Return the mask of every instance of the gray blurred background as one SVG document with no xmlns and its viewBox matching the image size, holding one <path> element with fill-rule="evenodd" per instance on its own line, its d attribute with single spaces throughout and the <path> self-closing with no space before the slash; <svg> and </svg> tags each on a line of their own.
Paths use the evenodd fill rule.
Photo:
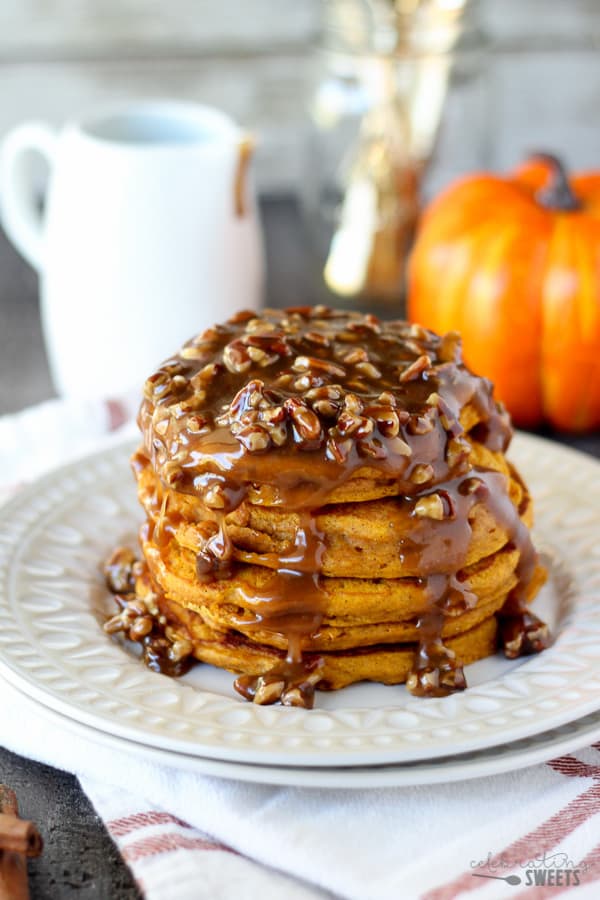
<svg viewBox="0 0 600 900">
<path fill-rule="evenodd" d="M 314 50 L 320 40 L 324 0 L 50 0 L 2 0 L 0 7 L 0 135 L 25 118 L 40 117 L 57 123 L 100 102 L 143 96 L 182 97 L 215 104 L 258 132 L 261 141 L 258 163 L 259 187 L 271 193 L 294 190 L 302 176 L 307 120 L 307 104 L 314 73 Z M 479 166 L 503 169 L 513 166 L 528 149 L 544 147 L 563 154 L 572 166 L 594 166 L 600 158 L 596 115 L 600 109 L 600 2 L 596 0 L 474 0 L 469 15 L 484 54 L 481 65 L 453 79 L 430 178 L 436 188 L 455 174 Z"/>
<path fill-rule="evenodd" d="M 278 305 L 326 300 L 320 269 L 310 262 L 305 226 L 296 199 L 310 183 L 310 99 L 321 76 L 319 47 L 323 41 L 326 0 L 1 0 L 0 5 L 0 137 L 21 121 L 36 118 L 58 124 L 99 104 L 145 97 L 186 98 L 219 106 L 257 134 L 256 172 L 266 234 L 269 273 L 267 301 Z M 425 187 L 426 198 L 457 175 L 479 168 L 505 170 L 517 164 L 528 151 L 541 149 L 561 154 L 572 168 L 600 167 L 600 140 L 596 116 L 600 108 L 600 0 L 473 0 L 468 9 L 469 54 L 455 66 Z M 39 320 L 36 277 L 0 232 L 0 415 L 52 396 Z"/>
</svg>

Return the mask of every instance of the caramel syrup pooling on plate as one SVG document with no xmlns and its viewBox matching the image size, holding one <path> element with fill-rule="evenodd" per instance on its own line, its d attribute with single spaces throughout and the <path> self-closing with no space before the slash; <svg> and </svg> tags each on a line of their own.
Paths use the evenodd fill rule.
<svg viewBox="0 0 600 900">
<path fill-rule="evenodd" d="M 168 497 L 171 490 L 200 498 L 209 534 L 196 559 L 198 580 L 229 579 L 243 559 L 234 557 L 226 519 L 250 494 L 252 503 L 278 506 L 297 513 L 299 524 L 293 545 L 283 553 L 251 557 L 270 571 L 268 586 L 246 598 L 254 614 L 253 625 L 286 637 L 287 658 L 264 676 L 240 676 L 234 686 L 244 696 L 255 701 L 311 706 L 321 664 L 315 653 L 303 656 L 305 640 L 317 632 L 322 621 L 321 561 L 326 547 L 314 514 L 327 503 L 333 491 L 366 468 L 396 482 L 398 497 L 410 503 L 414 527 L 402 546 L 403 558 L 417 566 L 429 598 L 429 609 L 418 619 L 419 641 L 407 687 L 415 695 L 441 696 L 465 687 L 464 674 L 440 638 L 445 617 L 469 610 L 477 601 L 467 582 L 456 577 L 466 560 L 471 534 L 469 512 L 477 502 L 486 506 L 519 552 L 518 583 L 500 613 L 500 636 L 508 656 L 542 650 L 548 641 L 545 626 L 528 610 L 525 597 L 537 560 L 528 532 L 508 494 L 508 479 L 500 472 L 472 466 L 460 416 L 466 405 L 474 411 L 477 423 L 470 435 L 491 451 L 506 451 L 512 433 L 506 412 L 493 399 L 491 382 L 469 372 L 462 363 L 459 337 L 453 332 L 442 337 L 405 322 L 380 322 L 375 316 L 339 312 L 323 307 L 299 307 L 281 311 L 243 312 L 193 339 L 146 381 L 139 419 L 144 444 L 133 460 L 134 466 L 150 462 L 165 489 L 160 511 L 143 526 L 157 547 L 166 546 L 178 523 L 170 520 Z M 144 644 L 146 660 L 155 668 L 172 672 L 184 669 L 182 647 L 175 654 L 160 629 L 165 624 L 136 598 L 134 581 L 113 562 L 108 584 L 120 599 L 121 612 L 108 623 L 108 630 L 123 630 Z M 114 588 L 127 581 L 125 593 Z"/>
</svg>

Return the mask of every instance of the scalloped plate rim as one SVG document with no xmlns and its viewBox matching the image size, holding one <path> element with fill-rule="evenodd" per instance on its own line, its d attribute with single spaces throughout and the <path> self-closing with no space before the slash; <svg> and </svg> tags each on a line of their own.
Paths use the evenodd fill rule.
<svg viewBox="0 0 600 900">
<path fill-rule="evenodd" d="M 225 705 L 226 711 L 245 710 L 241 715 L 251 727 L 216 726 L 217 734 L 210 740 L 173 738 L 167 728 L 124 725 L 105 711 L 90 710 L 87 704 L 75 703 L 64 688 L 59 692 L 51 683 L 45 683 L 23 667 L 23 656 L 11 655 L 5 644 L 0 644 L 0 671 L 17 687 L 41 703 L 68 717 L 121 738 L 180 753 L 188 753 L 213 759 L 279 765 L 284 758 L 287 765 L 316 766 L 334 766 L 381 765 L 420 760 L 448 754 L 448 743 L 416 746 L 401 740 L 402 730 L 381 733 L 391 739 L 386 746 L 367 745 L 371 736 L 368 725 L 362 734 L 347 725 L 332 743 L 327 744 L 328 722 L 336 718 L 336 710 L 301 711 L 272 708 L 268 711 L 208 692 L 195 692 L 206 695 L 204 712 L 199 709 L 199 724 L 215 731 L 215 725 L 207 721 L 207 714 L 216 712 L 211 706 Z M 6 545 L 11 546 L 11 517 L 34 516 L 36 502 L 45 497 L 49 503 L 56 502 L 56 494 L 78 475 L 89 482 L 91 469 L 104 467 L 106 477 L 121 469 L 128 473 L 126 456 L 134 444 L 128 441 L 111 447 L 49 473 L 20 492 L 0 509 L 0 572 L 9 582 L 8 596 L 0 595 L 0 618 L 14 602 L 15 579 L 23 575 L 22 568 L 14 572 L 6 558 Z M 537 437 L 519 434 L 515 440 L 516 456 L 549 454 L 553 463 L 573 464 L 590 472 L 597 480 L 600 475 L 600 464 L 593 458 Z M 578 704 L 575 709 L 565 707 L 534 722 L 530 719 L 510 726 L 508 740 L 513 741 L 574 721 L 600 708 L 600 696 Z M 273 749 L 261 743 L 274 723 L 279 730 L 285 722 L 293 724 L 302 722 L 308 733 L 303 734 L 304 746 L 300 749 L 283 744 Z M 363 707 L 339 710 L 343 720 L 335 722 L 338 732 L 346 716 L 370 717 L 379 713 L 420 719 L 414 707 L 398 706 L 369 709 Z M 471 735 L 449 745 L 454 753 L 469 752 L 498 744 L 499 730 L 494 734 Z M 596 492 L 593 481 L 580 496 L 585 511 L 600 522 L 600 517 L 589 499 Z M 83 503 L 82 484 L 67 492 L 62 508 L 70 509 L 79 500 Z M 419 714 L 435 730 L 436 722 L 435 701 L 429 701 Z M 30 634 L 22 631 L 20 636 L 28 643 L 30 652 L 44 650 Z M 472 688 L 461 696 L 473 700 L 490 685 Z M 132 665 L 147 678 L 155 679 L 160 677 L 144 670 L 129 658 L 128 672 Z M 556 657 L 556 646 L 538 658 L 542 661 Z M 106 640 L 99 628 L 97 635 L 90 635 L 93 651 L 95 638 Z M 169 681 L 169 689 L 178 693 L 185 684 L 175 685 Z M 104 484 L 108 503 L 118 504 Z M 154 715 L 164 719 L 165 710 L 156 710 Z M 600 612 L 600 598 L 594 597 L 596 608 Z M 354 747 L 344 743 L 344 739 L 355 741 Z M 307 725 L 306 715 L 312 717 L 313 725 Z M 248 737 L 255 737 L 260 742 L 253 745 Z M 458 706 L 461 699 L 447 698 Z M 565 492 L 563 503 L 573 496 Z M 600 676 L 600 663 L 593 674 Z M 542 675 L 548 664 L 541 662 Z M 131 481 L 131 491 L 135 497 L 135 489 Z M 90 615 L 88 608 L 79 612 Z M 498 681 L 505 684 L 507 675 Z M 286 727 L 280 737 L 286 738 Z M 361 735 L 367 746 L 361 746 Z M 89 686 L 90 690 L 97 691 L 98 687 Z M 83 534 L 84 543 L 90 535 Z M 135 527 L 133 518 L 128 524 Z M 596 574 L 600 574 L 599 560 Z"/>
<path fill-rule="evenodd" d="M 168 766 L 203 776 L 211 776 L 258 784 L 335 789 L 376 789 L 384 787 L 403 787 L 449 783 L 502 774 L 546 762 L 560 755 L 576 752 L 600 739 L 600 713 L 591 714 L 568 724 L 575 730 L 564 733 L 565 725 L 517 741 L 452 756 L 403 763 L 360 766 L 321 767 L 309 766 L 299 767 L 223 760 L 164 749 L 130 740 L 90 726 L 27 697 L 36 712 L 76 735 L 111 749 L 130 754 L 155 764 Z"/>
</svg>

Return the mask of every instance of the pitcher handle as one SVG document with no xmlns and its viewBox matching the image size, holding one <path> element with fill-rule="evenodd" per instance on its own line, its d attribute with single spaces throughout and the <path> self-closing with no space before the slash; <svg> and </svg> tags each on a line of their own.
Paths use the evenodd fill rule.
<svg viewBox="0 0 600 900">
<path fill-rule="evenodd" d="M 31 122 L 19 126 L 9 133 L 2 143 L 0 154 L 0 214 L 5 231 L 24 258 L 37 270 L 41 269 L 43 261 L 44 216 L 40 204 L 40 198 L 35 186 L 33 158 L 36 154 L 43 157 L 50 169 L 52 167 L 56 143 L 56 134 L 43 123 Z"/>
</svg>

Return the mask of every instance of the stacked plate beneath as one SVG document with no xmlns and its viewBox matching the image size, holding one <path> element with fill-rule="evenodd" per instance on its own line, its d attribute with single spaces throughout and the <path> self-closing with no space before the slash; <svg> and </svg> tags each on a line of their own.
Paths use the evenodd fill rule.
<svg viewBox="0 0 600 900">
<path fill-rule="evenodd" d="M 512 663 L 495 656 L 468 668 L 469 690 L 446 698 L 422 700 L 410 697 L 402 687 L 362 684 L 320 696 L 318 710 L 255 707 L 236 697 L 228 674 L 202 665 L 178 682 L 145 670 L 125 647 L 102 633 L 101 623 L 110 609 L 98 566 L 117 540 L 134 540 L 139 516 L 127 460 L 132 447 L 118 447 L 57 471 L 21 493 L 0 511 L 0 672 L 64 724 L 113 747 L 197 771 L 263 782 L 350 787 L 433 782 L 478 776 L 530 764 L 596 740 L 600 735 L 600 603 L 597 589 L 600 560 L 594 552 L 600 520 L 600 465 L 591 459 L 535 438 L 518 436 L 511 455 L 529 484 L 536 502 L 538 546 L 550 550 L 550 578 L 534 605 L 553 630 L 556 643 L 542 655 Z"/>
</svg>

